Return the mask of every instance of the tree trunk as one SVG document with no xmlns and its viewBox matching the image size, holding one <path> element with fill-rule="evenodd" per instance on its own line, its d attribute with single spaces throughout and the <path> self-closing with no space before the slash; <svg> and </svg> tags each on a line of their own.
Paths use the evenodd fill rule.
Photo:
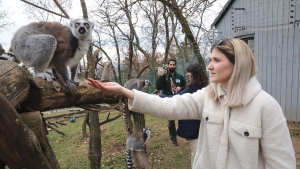
<svg viewBox="0 0 300 169">
<path fill-rule="evenodd" d="M 89 151 L 88 155 L 90 163 L 90 168 L 95 169 L 100 169 L 101 165 L 101 151 L 102 153 L 101 146 L 101 138 L 100 140 L 101 133 L 99 121 L 99 117 L 98 112 L 95 112 L 89 111 L 89 118 L 91 130 L 90 134 L 89 147 Z"/>
<path fill-rule="evenodd" d="M 139 113 L 131 111 L 130 110 L 130 114 L 133 116 L 134 122 L 134 132 L 140 132 L 144 129 L 142 128 L 145 128 L 145 118 L 144 114 Z"/>
<path fill-rule="evenodd" d="M 0 55 L 4 54 L 5 52 L 5 51 L 0 43 Z M 1 166 L 1 165 L 0 164 L 0 166 Z"/>
<path fill-rule="evenodd" d="M 2 161 L 1 160 L 0 158 L 0 169 L 5 169 L 6 164 Z"/>
<path fill-rule="evenodd" d="M 90 126 L 88 120 L 89 122 L 89 112 L 87 111 L 84 119 L 82 123 L 82 129 L 83 139 L 89 138 L 88 137 L 86 129 L 86 125 Z"/>
<path fill-rule="evenodd" d="M 24 123 L 33 131 L 39 142 L 41 146 L 41 149 L 43 153 L 52 167 L 53 168 L 57 169 L 60 168 L 54 152 L 46 136 L 48 133 L 46 125 L 44 119 L 43 121 L 42 114 L 38 111 L 34 112 L 21 113 L 19 114 L 21 117 Z"/>
<path fill-rule="evenodd" d="M 2 94 L 0 94 L 0 154 L 0 158 L 8 167 L 12 169 L 23 168 L 29 168 L 50 169 L 52 168 L 47 159 L 43 154 L 41 147 L 38 140 L 33 131 L 26 126 L 21 118 L 14 108 Z"/>
<path fill-rule="evenodd" d="M 14 62 L 4 60 L 0 60 L 0 93 L 4 95 L 9 102 L 14 106 L 12 107 L 17 107 L 19 104 L 25 100 L 29 92 L 30 87 L 29 84 L 29 79 L 26 72 L 23 67 L 18 66 L 18 64 Z"/>
</svg>

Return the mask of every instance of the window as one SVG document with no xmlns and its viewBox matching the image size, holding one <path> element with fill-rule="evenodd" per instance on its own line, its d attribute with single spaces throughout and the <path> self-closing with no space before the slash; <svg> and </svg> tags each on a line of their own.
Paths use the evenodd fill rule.
<svg viewBox="0 0 300 169">
<path fill-rule="evenodd" d="M 248 34 L 250 35 L 246 35 L 237 37 L 235 38 L 238 38 L 242 40 L 247 44 L 248 44 L 248 45 L 254 54 L 254 34 Z"/>
</svg>

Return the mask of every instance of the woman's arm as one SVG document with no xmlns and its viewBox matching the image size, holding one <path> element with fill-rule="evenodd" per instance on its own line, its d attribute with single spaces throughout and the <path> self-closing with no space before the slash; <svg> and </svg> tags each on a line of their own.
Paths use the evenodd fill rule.
<svg viewBox="0 0 300 169">
<path fill-rule="evenodd" d="M 286 120 L 284 116 L 281 108 L 277 102 L 273 98 L 272 101 L 266 101 L 264 105 L 262 116 L 262 137 L 260 141 L 266 168 L 273 168 L 292 169 L 296 168 L 296 163 L 295 156 L 291 139 Z"/>
<path fill-rule="evenodd" d="M 157 117 L 171 120 L 184 119 L 200 119 L 201 117 L 200 113 L 203 107 L 204 103 L 203 94 L 199 91 L 193 95 L 189 94 L 180 96 L 176 96 L 172 98 L 161 98 L 155 95 L 148 94 L 143 92 L 129 90 L 121 86 L 117 83 L 113 82 L 101 82 L 92 79 L 88 79 L 90 85 L 101 90 L 105 91 L 114 92 L 123 95 L 129 99 L 128 103 L 129 109 L 140 113 L 147 114 Z"/>
<path fill-rule="evenodd" d="M 113 82 L 104 82 L 106 83 L 100 82 L 99 81 L 89 78 L 88 79 L 88 84 L 103 91 L 115 92 L 116 93 L 123 95 L 128 98 L 132 100 L 134 99 L 134 95 L 133 91 L 128 89 L 124 87 L 123 87 L 117 83 Z"/>
</svg>

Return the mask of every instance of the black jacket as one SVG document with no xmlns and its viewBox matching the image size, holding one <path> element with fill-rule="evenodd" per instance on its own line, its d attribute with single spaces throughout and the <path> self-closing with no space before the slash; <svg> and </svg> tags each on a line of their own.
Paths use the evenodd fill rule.
<svg viewBox="0 0 300 169">
<path fill-rule="evenodd" d="M 173 76 L 171 75 L 170 74 L 168 78 L 166 75 L 163 76 L 159 76 L 156 83 L 156 88 L 157 90 L 161 90 L 162 94 L 165 95 L 169 96 L 173 95 L 171 88 L 171 82 L 170 77 L 175 85 L 184 88 L 186 84 L 186 80 L 184 78 L 181 74 L 179 74 L 175 71 Z"/>
<path fill-rule="evenodd" d="M 183 138 L 190 139 L 197 139 L 198 137 L 200 125 L 201 120 L 178 120 L 178 122 L 177 135 Z M 191 85 L 193 86 L 186 87 L 185 89 L 178 93 L 177 94 L 181 95 L 185 93 L 193 93 L 197 91 L 200 87 L 196 85 Z"/>
</svg>

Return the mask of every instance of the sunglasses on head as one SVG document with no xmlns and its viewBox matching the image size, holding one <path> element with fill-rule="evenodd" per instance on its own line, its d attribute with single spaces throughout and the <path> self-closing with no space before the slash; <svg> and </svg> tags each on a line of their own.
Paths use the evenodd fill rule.
<svg viewBox="0 0 300 169">
<path fill-rule="evenodd" d="M 228 39 L 224 37 L 222 38 L 218 40 L 217 39 L 214 46 L 218 46 L 219 45 Z"/>
</svg>

